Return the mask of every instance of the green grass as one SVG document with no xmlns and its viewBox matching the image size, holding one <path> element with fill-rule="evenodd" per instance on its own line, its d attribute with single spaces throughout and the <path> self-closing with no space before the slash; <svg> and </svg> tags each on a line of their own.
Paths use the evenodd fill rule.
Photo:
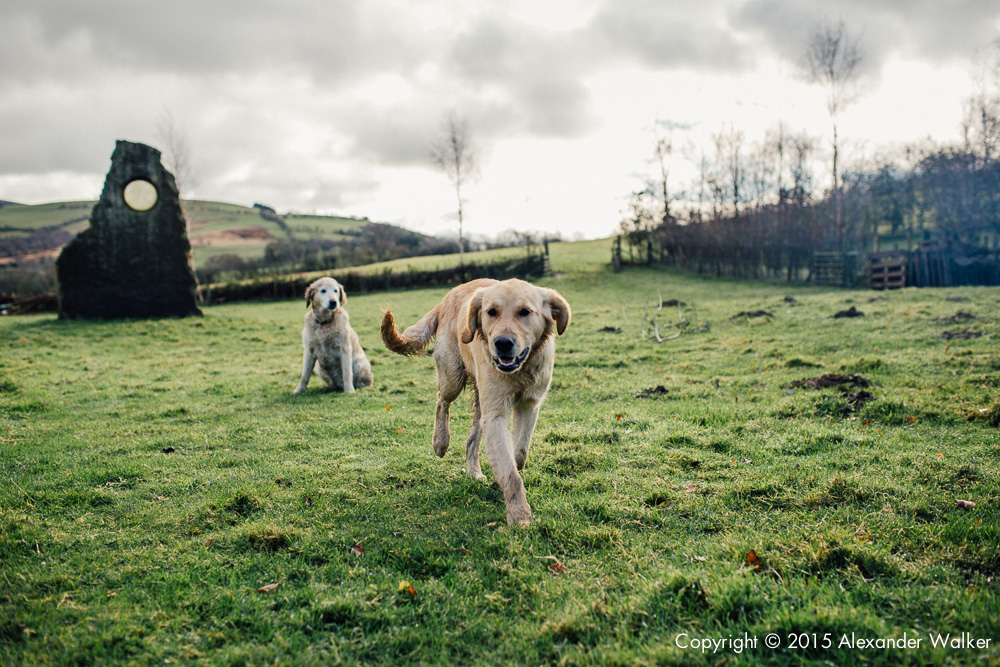
<svg viewBox="0 0 1000 667">
<path fill-rule="evenodd" d="M 442 297 L 442 289 L 350 296 L 350 314 L 373 363 L 375 386 L 352 396 L 324 392 L 314 379 L 307 394 L 291 397 L 300 369 L 301 301 L 207 307 L 203 319 L 111 322 L 59 322 L 50 316 L 0 318 L 0 662 L 19 665 L 114 664 L 788 665 L 809 664 L 998 665 L 1000 602 L 1000 428 L 1000 289 L 976 288 L 873 293 L 723 281 L 645 269 L 612 274 L 599 267 L 607 253 L 598 243 L 554 246 L 555 277 L 544 280 L 573 304 L 573 322 L 558 343 L 555 377 L 523 476 L 535 519 L 528 529 L 508 529 L 496 484 L 478 484 L 461 474 L 469 402 L 457 402 L 452 417 L 454 450 L 438 460 L 430 448 L 435 393 L 431 359 L 392 356 L 377 342 L 379 308 L 390 303 L 401 325 L 412 323 Z M 681 337 L 658 343 L 639 329 L 657 296 L 683 300 L 682 314 L 694 322 Z M 858 373 L 876 399 L 856 408 L 835 389 L 789 389 L 792 381 L 828 373 Z M 862 639 L 920 637 L 919 649 L 837 648 L 852 633 Z M 932 648 L 929 632 L 962 633 L 992 640 L 988 648 Z M 690 639 L 757 638 L 757 648 L 701 653 Z M 788 649 L 786 637 L 804 632 L 833 648 Z M 850 304 L 867 314 L 861 319 L 831 319 Z M 981 338 L 945 340 L 942 332 L 968 329 Z M 678 316 L 676 307 L 660 312 L 661 334 Z M 771 318 L 733 318 L 740 311 L 769 310 Z M 765 635 L 780 634 L 782 649 L 764 648 Z M 947 323 L 960 310 L 975 318 Z"/>
<path fill-rule="evenodd" d="M 0 237 L 18 230 L 28 230 L 60 225 L 79 218 L 88 218 L 93 207 L 96 202 L 64 202 L 58 203 L 35 205 L 12 205 L 0 207 Z"/>
</svg>

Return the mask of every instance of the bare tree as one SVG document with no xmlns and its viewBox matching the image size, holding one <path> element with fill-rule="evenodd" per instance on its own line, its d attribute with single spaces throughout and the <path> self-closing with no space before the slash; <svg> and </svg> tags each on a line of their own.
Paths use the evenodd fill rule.
<svg viewBox="0 0 1000 667">
<path fill-rule="evenodd" d="M 974 87 L 973 93 L 966 101 L 965 117 L 962 126 L 965 150 L 970 153 L 978 153 L 984 164 L 988 164 L 995 158 L 1000 146 L 1000 39 L 977 53 L 973 75 Z"/>
<path fill-rule="evenodd" d="M 186 131 L 177 125 L 172 114 L 169 109 L 164 109 L 157 120 L 156 137 L 163 147 L 164 166 L 173 174 L 178 190 L 182 197 L 195 187 L 195 178 L 191 158 L 191 145 Z"/>
<path fill-rule="evenodd" d="M 660 172 L 660 180 L 658 184 L 662 196 L 663 208 L 662 222 L 666 223 L 674 219 L 670 210 L 670 197 L 668 183 L 670 172 L 670 163 L 674 149 L 672 127 L 668 125 L 666 136 L 661 136 L 659 129 L 660 124 L 658 120 L 654 127 L 655 149 L 654 153 Z"/>
<path fill-rule="evenodd" d="M 464 266 L 464 228 L 463 209 L 465 201 L 462 192 L 463 186 L 478 173 L 478 154 L 471 142 L 465 121 L 454 113 L 448 113 L 442 125 L 442 132 L 431 148 L 431 157 L 434 165 L 445 173 L 451 182 L 456 194 L 459 235 L 460 265 Z"/>
<path fill-rule="evenodd" d="M 839 164 L 838 120 L 840 112 L 857 97 L 857 87 L 863 56 L 859 38 L 849 33 L 843 21 L 834 24 L 825 23 L 816 27 L 809 36 L 806 48 L 806 72 L 810 81 L 825 86 L 827 97 L 827 108 L 832 124 L 832 167 L 835 222 L 838 240 L 842 250 L 844 241 L 843 228 L 842 191 Z"/>
</svg>

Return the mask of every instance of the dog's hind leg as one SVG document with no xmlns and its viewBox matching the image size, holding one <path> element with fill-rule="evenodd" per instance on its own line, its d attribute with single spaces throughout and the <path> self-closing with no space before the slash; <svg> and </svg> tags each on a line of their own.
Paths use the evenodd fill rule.
<svg viewBox="0 0 1000 667">
<path fill-rule="evenodd" d="M 478 389 L 473 383 L 473 407 L 474 411 L 471 429 L 466 444 L 466 470 L 467 474 L 477 480 L 482 481 L 486 479 L 485 475 L 482 473 L 480 463 L 480 444 L 482 432 L 481 425 L 481 411 L 479 393 Z"/>
<path fill-rule="evenodd" d="M 460 394 L 466 383 L 466 375 L 461 363 L 448 362 L 448 355 L 439 356 L 435 355 L 438 390 L 433 437 L 433 448 L 438 457 L 443 457 L 449 448 L 450 442 L 450 430 L 449 421 L 451 404 Z"/>
</svg>

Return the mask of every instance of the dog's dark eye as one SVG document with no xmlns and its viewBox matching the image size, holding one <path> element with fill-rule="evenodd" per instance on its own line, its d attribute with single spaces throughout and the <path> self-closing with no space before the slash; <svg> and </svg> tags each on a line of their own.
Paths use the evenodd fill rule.
<svg viewBox="0 0 1000 667">
<path fill-rule="evenodd" d="M 491 308 L 487 310 L 487 314 L 491 317 L 496 317 L 497 313 L 498 312 L 496 308 Z"/>
<path fill-rule="evenodd" d="M 321 295 L 322 294 L 325 294 L 327 290 L 324 288 L 320 290 Z"/>
<path fill-rule="evenodd" d="M 522 308 L 517 314 L 521 317 L 526 317 L 530 315 L 531 311 L 527 308 Z"/>
</svg>

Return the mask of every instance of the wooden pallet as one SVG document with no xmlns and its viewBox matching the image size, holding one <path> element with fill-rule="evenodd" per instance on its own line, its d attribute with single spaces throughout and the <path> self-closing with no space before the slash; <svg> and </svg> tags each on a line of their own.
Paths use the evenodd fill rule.
<svg viewBox="0 0 1000 667">
<path fill-rule="evenodd" d="M 905 286 L 906 266 L 906 259 L 898 257 L 882 257 L 872 256 L 869 262 L 869 288 L 876 290 L 898 289 Z"/>
<path fill-rule="evenodd" d="M 816 284 L 823 285 L 840 286 L 844 284 L 844 257 L 842 253 L 828 252 L 815 252 L 813 258 L 813 280 Z"/>
</svg>

